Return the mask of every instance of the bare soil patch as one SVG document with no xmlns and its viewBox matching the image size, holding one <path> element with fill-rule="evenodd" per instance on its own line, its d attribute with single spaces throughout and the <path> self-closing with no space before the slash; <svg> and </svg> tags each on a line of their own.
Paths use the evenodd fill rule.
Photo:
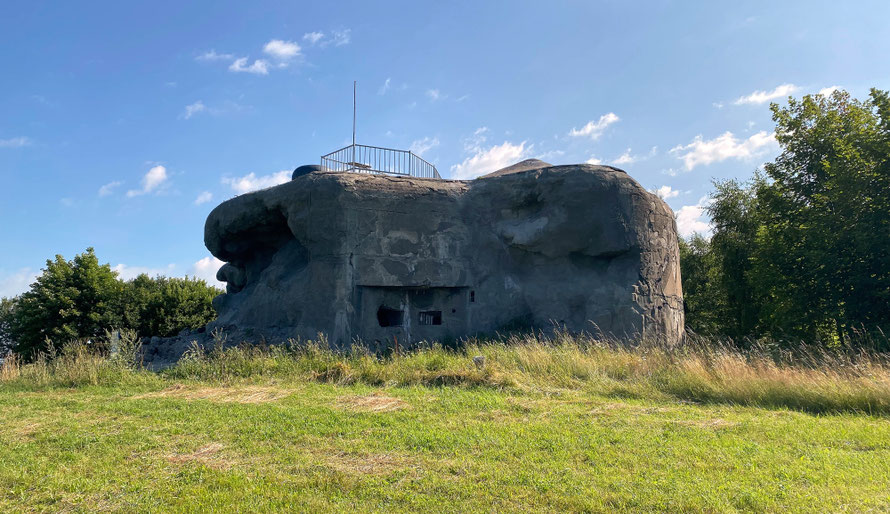
<svg viewBox="0 0 890 514">
<path fill-rule="evenodd" d="M 391 472 L 404 469 L 413 466 L 413 462 L 405 457 L 389 454 L 380 454 L 354 455 L 342 453 L 327 456 L 325 459 L 326 464 L 332 468 L 338 471 L 349 474 L 378 475 L 387 474 Z"/>
<path fill-rule="evenodd" d="M 134 398 L 150 398 L 169 397 L 193 400 L 206 400 L 225 403 L 229 402 L 249 404 L 271 402 L 288 396 L 291 392 L 280 388 L 256 386 L 227 388 L 217 387 L 191 388 L 181 384 L 176 384 L 161 391 L 138 396 Z"/>
<path fill-rule="evenodd" d="M 398 398 L 386 396 L 381 394 L 375 393 L 375 394 L 363 396 L 353 396 L 340 398 L 337 403 L 342 408 L 359 412 L 388 412 L 400 410 L 409 407 L 408 403 Z"/>
<path fill-rule="evenodd" d="M 683 420 L 677 421 L 678 424 L 688 426 L 706 429 L 712 429 L 716 430 L 730 427 L 738 425 L 738 422 L 733 422 L 720 418 L 712 418 L 714 419 L 696 420 Z"/>
<path fill-rule="evenodd" d="M 220 451 L 225 447 L 219 443 L 211 443 L 200 448 L 191 453 L 183 454 L 172 454 L 167 456 L 168 461 L 175 464 L 182 464 L 194 462 L 202 464 L 215 469 L 223 469 L 228 467 L 230 463 L 218 455 Z"/>
</svg>

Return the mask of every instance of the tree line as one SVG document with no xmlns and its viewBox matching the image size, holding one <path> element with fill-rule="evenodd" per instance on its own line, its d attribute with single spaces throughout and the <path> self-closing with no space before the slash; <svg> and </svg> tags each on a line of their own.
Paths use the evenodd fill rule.
<svg viewBox="0 0 890 514">
<path fill-rule="evenodd" d="M 728 180 L 715 182 L 708 210 L 714 231 L 710 239 L 698 235 L 681 242 L 681 267 L 688 328 L 702 333 L 723 335 L 738 339 L 767 337 L 780 341 L 801 341 L 828 346 L 855 343 L 870 334 L 886 348 L 890 328 L 890 95 L 874 88 L 866 101 L 855 100 L 842 90 L 828 96 L 812 95 L 790 100 L 787 106 L 770 105 L 781 154 L 747 181 Z"/>
<path fill-rule="evenodd" d="M 93 247 L 69 261 L 60 255 L 46 262 L 46 266 L 28 291 L 16 297 L 0 299 L 0 346 L 29 358 L 72 340 L 91 338 L 96 341 L 103 336 L 106 330 L 119 329 L 132 329 L 142 336 L 173 336 L 183 330 L 201 327 L 217 317 L 210 301 L 222 291 L 197 278 L 150 277 L 144 273 L 129 281 L 121 280 L 109 264 L 100 264 Z"/>
</svg>

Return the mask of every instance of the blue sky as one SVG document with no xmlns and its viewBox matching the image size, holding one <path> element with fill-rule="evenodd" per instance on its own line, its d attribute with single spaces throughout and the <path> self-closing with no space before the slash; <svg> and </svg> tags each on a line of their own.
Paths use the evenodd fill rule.
<svg viewBox="0 0 890 514">
<path fill-rule="evenodd" d="M 320 155 L 341 147 L 351 139 L 352 81 L 358 80 L 358 142 L 414 150 L 436 165 L 444 177 L 470 178 L 533 156 L 555 164 L 598 162 L 622 167 L 647 188 L 660 191 L 677 214 L 682 233 L 708 229 L 701 211 L 713 178 L 748 178 L 759 165 L 777 155 L 768 103 L 839 86 L 862 98 L 870 87 L 890 88 L 890 2 L 420 2 L 335 3 L 255 2 L 144 2 L 24 2 L 4 4 L 0 18 L 0 260 L 0 297 L 23 292 L 47 259 L 59 253 L 69 258 L 90 246 L 128 278 L 139 272 L 212 277 L 218 265 L 203 246 L 203 222 L 214 205 L 236 194 L 282 181 L 298 165 L 318 162 Z"/>
</svg>

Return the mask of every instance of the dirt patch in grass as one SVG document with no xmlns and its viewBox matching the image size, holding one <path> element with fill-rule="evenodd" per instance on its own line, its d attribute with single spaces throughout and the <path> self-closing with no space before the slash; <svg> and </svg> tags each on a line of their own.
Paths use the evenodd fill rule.
<svg viewBox="0 0 890 514">
<path fill-rule="evenodd" d="M 43 424 L 38 422 L 26 422 L 21 425 L 14 428 L 13 431 L 16 437 L 24 439 L 33 439 L 36 434 L 41 431 Z"/>
<path fill-rule="evenodd" d="M 720 418 L 712 418 L 714 419 L 696 420 L 682 420 L 676 421 L 677 424 L 705 429 L 710 429 L 717 430 L 737 426 L 738 422 L 733 422 Z"/>
<path fill-rule="evenodd" d="M 400 410 L 409 407 L 408 403 L 398 398 L 386 396 L 378 393 L 364 396 L 353 396 L 340 398 L 337 402 L 338 406 L 345 409 L 360 412 L 388 412 Z"/>
<path fill-rule="evenodd" d="M 341 453 L 326 456 L 324 460 L 327 465 L 336 470 L 348 474 L 377 475 L 382 475 L 412 467 L 415 464 L 411 460 L 401 456 L 389 454 L 378 454 L 356 455 Z"/>
<path fill-rule="evenodd" d="M 165 397 L 180 398 L 190 400 L 206 400 L 225 403 L 229 402 L 249 404 L 271 402 L 288 396 L 290 391 L 278 388 L 257 386 L 230 388 L 218 387 L 190 388 L 181 384 L 176 384 L 161 391 L 138 396 L 134 398 L 156 398 Z"/>
<path fill-rule="evenodd" d="M 224 448 L 222 444 L 218 443 L 211 443 L 200 448 L 191 453 L 181 454 L 172 454 L 167 456 L 168 461 L 175 464 L 198 463 L 214 469 L 224 469 L 229 467 L 229 462 L 219 456 L 219 452 Z"/>
<path fill-rule="evenodd" d="M 637 414 L 649 414 L 671 412 L 675 409 L 664 407 L 646 407 L 623 403 L 614 403 L 606 403 L 598 405 L 589 412 L 595 415 L 608 415 L 613 413 L 616 411 L 622 411 Z"/>
</svg>

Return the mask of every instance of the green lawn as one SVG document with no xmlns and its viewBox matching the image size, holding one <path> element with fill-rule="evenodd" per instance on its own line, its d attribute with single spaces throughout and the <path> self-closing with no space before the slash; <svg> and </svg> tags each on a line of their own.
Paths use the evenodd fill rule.
<svg viewBox="0 0 890 514">
<path fill-rule="evenodd" d="M 890 511 L 890 418 L 853 413 L 815 414 L 784 408 L 740 407 L 721 402 L 699 403 L 664 395 L 637 396 L 580 382 L 576 387 L 514 386 L 330 384 L 307 380 L 256 379 L 248 381 L 209 382 L 164 375 L 125 386 L 30 387 L 14 382 L 0 384 L 0 511 L 355 511 L 810 511 Z"/>
</svg>

